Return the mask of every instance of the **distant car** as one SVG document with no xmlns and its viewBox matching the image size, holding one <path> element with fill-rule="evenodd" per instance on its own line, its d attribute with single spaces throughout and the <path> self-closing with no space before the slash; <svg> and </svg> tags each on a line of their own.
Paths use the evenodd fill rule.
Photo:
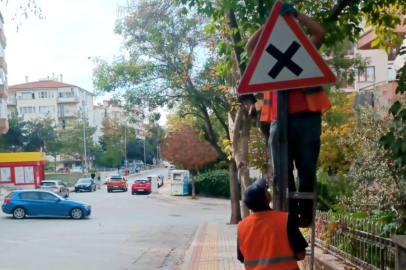
<svg viewBox="0 0 406 270">
<path fill-rule="evenodd" d="M 92 178 L 82 178 L 78 180 L 75 185 L 75 192 L 87 191 L 92 192 L 92 191 L 96 191 L 96 185 Z"/>
<path fill-rule="evenodd" d="M 175 166 L 171 165 L 169 166 L 169 170 L 175 170 L 177 168 Z"/>
<path fill-rule="evenodd" d="M 151 179 L 156 178 L 157 182 L 157 188 L 161 187 L 162 185 L 163 187 L 163 178 L 160 178 L 159 175 L 151 175 L 147 176 L 147 178 L 151 183 L 152 181 L 153 180 Z"/>
<path fill-rule="evenodd" d="M 82 172 L 82 168 L 80 167 L 74 167 L 72 170 L 72 172 Z"/>
<path fill-rule="evenodd" d="M 66 173 L 70 172 L 70 169 L 66 167 L 62 167 L 64 168 L 60 168 L 56 171 L 59 172 L 68 172 Z"/>
<path fill-rule="evenodd" d="M 22 219 L 28 216 L 46 216 L 67 217 L 69 216 L 74 219 L 80 219 L 91 215 L 91 206 L 86 203 L 66 200 L 60 196 L 49 191 L 39 190 L 19 190 L 12 192 L 5 197 L 2 207 L 2 211 L 6 214 L 12 214 L 15 219 Z"/>
<path fill-rule="evenodd" d="M 62 181 L 58 180 L 44 180 L 43 182 L 42 180 L 39 186 L 39 189 L 44 190 L 51 191 L 65 198 L 69 197 L 69 190 L 68 188 Z"/>
<path fill-rule="evenodd" d="M 158 178 L 159 178 L 161 182 L 161 186 L 165 185 L 164 184 L 164 176 L 162 174 L 158 174 Z"/>
<path fill-rule="evenodd" d="M 107 192 L 109 193 L 114 191 L 115 190 L 120 190 L 124 192 L 128 191 L 127 183 L 125 179 L 125 178 L 120 175 L 116 175 L 111 177 L 110 180 L 107 185 Z"/>
<path fill-rule="evenodd" d="M 111 178 L 114 177 L 121 177 L 121 175 L 119 174 L 110 174 L 105 178 L 104 183 L 105 184 L 107 185 Z"/>
<path fill-rule="evenodd" d="M 141 192 L 146 193 L 151 193 L 151 185 L 149 180 L 135 180 L 133 185 L 132 186 L 132 195 L 134 195 Z"/>
</svg>

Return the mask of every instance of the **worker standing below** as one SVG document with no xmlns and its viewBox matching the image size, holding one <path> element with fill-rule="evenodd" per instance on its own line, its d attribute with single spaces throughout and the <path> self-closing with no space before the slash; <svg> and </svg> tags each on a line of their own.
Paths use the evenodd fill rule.
<svg viewBox="0 0 406 270">
<path fill-rule="evenodd" d="M 295 166 L 298 172 L 299 184 L 299 192 L 313 192 L 316 182 L 316 177 L 317 163 L 320 151 L 321 119 L 322 114 L 331 108 L 331 104 L 326 93 L 321 86 L 303 89 L 289 89 L 288 104 L 289 111 L 288 128 L 289 191 L 295 193 L 296 189 L 293 172 Z M 278 158 L 276 148 L 278 143 L 277 136 L 277 91 L 264 93 L 261 117 L 261 124 L 270 125 L 269 132 L 265 134 L 267 138 L 274 170 L 276 176 L 274 159 Z M 283 3 L 280 12 L 282 16 L 289 14 L 294 16 L 300 24 L 306 27 L 312 35 L 310 40 L 318 50 L 321 47 L 325 36 L 325 29 L 313 19 L 301 14 L 291 5 Z M 311 225 L 313 218 L 313 204 L 312 200 L 300 200 L 290 199 L 289 204 L 289 213 L 299 217 L 298 223 L 300 227 L 307 227 Z M 247 43 L 246 48 L 248 53 L 252 54 L 264 28 L 264 26 L 257 30 Z M 274 181 L 277 187 L 278 179 L 274 177 Z"/>
<path fill-rule="evenodd" d="M 237 253 L 238 260 L 242 262 L 247 270 L 264 270 L 268 269 L 277 270 L 299 270 L 297 261 L 305 259 L 305 250 L 308 245 L 297 226 L 297 221 L 296 217 L 284 212 L 274 211 L 270 208 L 271 196 L 268 190 L 267 184 L 265 179 L 259 179 L 245 190 L 243 203 L 254 213 L 241 221 L 238 226 Z"/>
</svg>

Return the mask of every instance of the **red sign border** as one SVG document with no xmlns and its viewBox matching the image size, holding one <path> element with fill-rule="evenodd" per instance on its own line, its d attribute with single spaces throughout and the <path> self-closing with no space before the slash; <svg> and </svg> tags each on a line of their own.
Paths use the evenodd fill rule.
<svg viewBox="0 0 406 270">
<path fill-rule="evenodd" d="M 326 84 L 332 84 L 336 82 L 336 78 L 334 74 L 319 54 L 317 50 L 297 23 L 291 14 L 284 15 L 283 18 L 309 54 L 321 71 L 325 75 L 321 77 L 275 82 L 261 84 L 249 85 L 252 76 L 265 48 L 267 42 L 274 28 L 279 15 L 282 4 L 279 0 L 275 4 L 271 12 L 271 14 L 263 31 L 254 51 L 252 58 L 244 74 L 240 84 L 237 90 L 239 94 L 248 94 L 280 90 L 287 90 L 297 88 L 314 86 L 318 86 Z"/>
</svg>

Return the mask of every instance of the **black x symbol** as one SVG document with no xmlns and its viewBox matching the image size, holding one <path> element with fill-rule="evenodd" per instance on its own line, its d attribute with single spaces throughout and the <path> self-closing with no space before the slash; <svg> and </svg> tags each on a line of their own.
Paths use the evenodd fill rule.
<svg viewBox="0 0 406 270">
<path fill-rule="evenodd" d="M 286 51 L 287 52 L 283 53 L 279 50 L 272 44 L 269 45 L 266 49 L 266 51 L 274 57 L 277 61 L 276 65 L 272 68 L 268 75 L 274 79 L 278 76 L 285 66 L 287 68 L 298 77 L 302 72 L 304 70 L 290 59 L 295 55 L 295 54 L 301 46 L 300 44 L 295 41 L 292 42 L 292 43 Z"/>
</svg>

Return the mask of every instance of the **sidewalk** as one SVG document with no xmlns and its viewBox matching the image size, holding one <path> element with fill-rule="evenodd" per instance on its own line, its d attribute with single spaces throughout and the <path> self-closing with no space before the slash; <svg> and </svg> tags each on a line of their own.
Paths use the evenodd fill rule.
<svg viewBox="0 0 406 270">
<path fill-rule="evenodd" d="M 204 205 L 221 206 L 225 206 L 229 207 L 231 203 L 230 200 L 226 199 L 221 199 L 202 197 L 197 196 L 197 198 L 192 200 L 191 196 L 171 196 L 171 181 L 169 180 L 165 180 L 164 182 L 164 186 L 159 189 L 157 193 L 153 193 L 148 196 L 148 198 L 151 198 L 158 199 L 173 203 L 192 205 L 199 204 Z"/>
<path fill-rule="evenodd" d="M 245 270 L 244 265 L 237 260 L 237 225 L 228 225 L 216 223 L 204 223 L 199 229 L 192 244 L 185 257 L 182 270 Z"/>
</svg>

